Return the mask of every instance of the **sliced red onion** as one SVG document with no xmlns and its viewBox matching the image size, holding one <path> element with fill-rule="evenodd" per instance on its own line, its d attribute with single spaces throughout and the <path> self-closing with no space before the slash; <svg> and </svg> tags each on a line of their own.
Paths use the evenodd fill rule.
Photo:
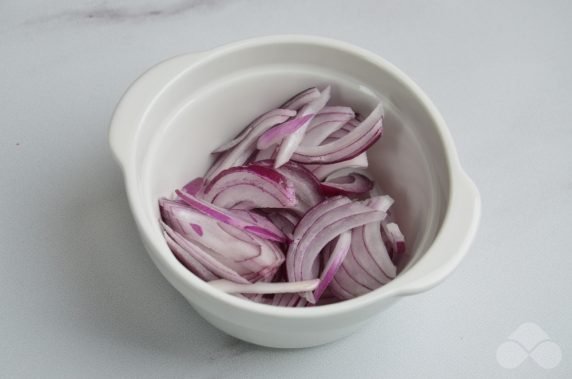
<svg viewBox="0 0 572 379">
<path fill-rule="evenodd" d="M 330 145 L 336 145 L 337 148 L 344 147 L 355 142 L 365 135 L 383 119 L 383 107 L 380 102 L 372 111 L 367 118 L 349 132 L 341 137 L 336 143 L 318 146 L 299 146 L 296 152 L 305 155 L 313 155 L 329 153 L 332 148 Z M 380 124 L 378 128 L 382 128 Z"/>
<path fill-rule="evenodd" d="M 356 233 L 361 233 L 361 238 L 363 241 L 364 247 L 368 254 L 356 254 L 360 257 L 365 257 L 364 261 L 361 262 L 366 268 L 370 270 L 371 275 L 375 277 L 381 282 L 385 284 L 396 276 L 396 268 L 391 259 L 383 241 L 380 231 L 380 223 L 373 223 L 363 226 L 361 231 L 357 231 Z M 367 259 L 371 257 L 373 261 Z"/>
<path fill-rule="evenodd" d="M 320 91 L 314 87 L 306 89 L 295 95 L 283 104 L 280 108 L 293 110 L 297 111 L 309 103 L 315 100 L 320 97 Z"/>
<path fill-rule="evenodd" d="M 166 239 L 171 241 L 171 245 L 175 244 L 179 246 L 181 250 L 178 250 L 179 253 L 186 252 L 188 257 L 192 257 L 207 269 L 218 277 L 227 279 L 241 283 L 249 283 L 249 281 L 233 270 L 229 268 L 212 256 L 204 251 L 199 247 L 195 245 L 178 233 L 173 230 L 167 225 L 163 223 L 162 226 L 165 232 Z M 188 260 L 189 264 L 192 260 Z"/>
<path fill-rule="evenodd" d="M 321 144 L 334 132 L 341 128 L 347 121 L 349 117 L 345 117 L 344 115 L 330 114 L 324 114 L 323 117 L 316 116 L 313 121 L 319 118 L 319 124 L 314 128 L 308 131 L 304 137 L 301 143 L 302 146 L 317 146 Z"/>
<path fill-rule="evenodd" d="M 361 288 L 364 287 L 371 291 L 379 287 L 389 281 L 388 277 L 382 272 L 380 273 L 375 261 L 372 256 L 377 254 L 383 247 L 379 248 L 377 246 L 375 251 L 370 251 L 365 244 L 363 232 L 364 234 L 365 227 L 357 228 L 352 231 L 352 245 L 349 253 L 342 265 L 345 272 L 353 279 L 350 281 L 339 278 L 338 282 L 346 291 L 355 295 L 361 293 Z M 353 283 L 360 283 L 356 290 Z M 372 223 L 378 225 L 380 223 Z"/>
<path fill-rule="evenodd" d="M 297 306 L 301 297 L 296 293 L 277 293 L 272 297 L 271 304 L 277 306 L 288 307 Z M 281 270 L 277 274 L 274 281 L 280 283 L 287 282 L 287 275 L 285 271 L 283 266 Z"/>
<path fill-rule="evenodd" d="M 344 114 L 350 116 L 350 118 L 354 118 L 355 114 L 354 110 L 350 107 L 346 106 L 327 106 L 327 105 L 322 108 L 318 114 L 322 115 L 323 114 Z M 311 129 L 315 126 L 311 125 L 310 125 L 309 129 Z"/>
<path fill-rule="evenodd" d="M 289 162 L 276 170 L 281 173 L 292 183 L 295 193 L 297 201 L 296 205 L 290 209 L 301 215 L 303 214 L 309 209 L 322 201 L 323 197 L 321 193 L 319 180 L 307 169 L 301 165 L 294 162 Z M 273 167 L 274 163 L 272 160 L 255 162 L 260 165 Z"/>
<path fill-rule="evenodd" d="M 379 273 L 380 269 L 376 264 L 372 262 L 374 254 L 378 259 L 380 251 L 387 256 L 387 252 L 383 244 L 374 246 L 376 250 L 367 250 L 368 248 L 363 245 L 364 241 L 362 234 L 364 228 L 362 227 L 356 232 L 354 229 L 352 240 L 352 246 L 349 253 L 331 283 L 330 288 L 335 295 L 342 299 L 348 299 L 359 296 L 378 288 L 392 279 L 388 275 L 383 272 Z M 394 264 L 390 262 L 386 270 Z M 380 223 L 371 223 L 375 225 Z"/>
<path fill-rule="evenodd" d="M 376 211 L 369 211 L 344 217 L 338 221 L 327 226 L 312 239 L 306 239 L 310 242 L 305 241 L 309 253 L 298 255 L 297 259 L 302 260 L 301 276 L 304 277 L 310 275 L 306 265 L 310 264 L 313 260 L 317 259 L 317 256 L 326 244 L 338 235 L 361 225 L 372 222 L 378 221 L 385 216 L 382 212 Z M 309 302 L 314 303 L 313 299 L 307 295 L 306 298 Z"/>
<path fill-rule="evenodd" d="M 256 208 L 287 208 L 295 206 L 297 202 L 293 185 L 284 175 L 272 168 L 260 165 L 253 164 L 246 166 L 234 167 L 221 172 L 215 177 L 211 181 L 202 192 L 201 197 L 205 200 L 217 206 L 225 208 L 233 208 L 250 210 Z"/>
<path fill-rule="evenodd" d="M 365 151 L 352 159 L 336 163 L 330 164 L 325 164 L 305 165 L 319 180 L 323 180 L 328 177 L 334 173 L 344 169 L 357 168 L 368 168 L 368 159 Z"/>
<path fill-rule="evenodd" d="M 351 293 L 356 289 L 348 283 L 358 283 L 357 290 L 358 292 L 362 287 L 367 288 L 368 292 L 380 287 L 383 283 L 374 276 L 371 275 L 356 257 L 362 257 L 364 247 L 362 238 L 352 238 L 352 246 L 349 253 L 343 263 L 341 269 L 352 279 L 351 281 L 338 279 L 338 283 L 347 291 Z"/>
<path fill-rule="evenodd" d="M 307 114 L 307 115 L 295 118 L 285 122 L 272 128 L 268 130 L 260 136 L 257 142 L 257 147 L 259 150 L 263 150 L 275 145 L 279 143 L 287 136 L 295 132 L 302 127 L 312 119 L 316 115 L 312 114 Z"/>
<path fill-rule="evenodd" d="M 278 212 L 272 212 L 268 213 L 268 217 L 279 229 L 283 231 L 286 236 L 291 240 L 293 237 L 293 231 L 296 224 L 293 223 L 287 218 L 282 214 Z"/>
<path fill-rule="evenodd" d="M 298 270 L 301 274 L 301 269 L 299 268 L 301 261 L 296 261 L 294 256 L 298 245 L 308 230 L 320 220 L 320 218 L 332 210 L 344 205 L 351 203 L 351 200 L 345 197 L 339 196 L 326 199 L 309 210 L 299 222 L 294 231 L 294 238 L 291 243 L 287 254 L 286 265 L 286 270 L 289 281 L 296 281 L 300 275 L 295 275 L 295 271 Z"/>
<path fill-rule="evenodd" d="M 358 116 L 357 112 L 356 114 L 356 118 L 353 119 L 349 121 L 348 122 L 342 129 L 343 130 L 349 132 L 356 128 L 361 123 L 360 119 L 361 120 Z"/>
<path fill-rule="evenodd" d="M 296 293 L 282 293 L 280 294 L 276 294 L 273 299 L 271 303 L 272 305 L 284 307 L 302 307 L 306 305 L 306 300 Z"/>
<path fill-rule="evenodd" d="M 277 147 L 273 146 L 266 149 L 257 152 L 255 158 L 253 159 L 253 163 L 254 162 L 273 159 L 274 156 L 276 151 L 276 148 Z"/>
<path fill-rule="evenodd" d="M 274 233 L 285 232 L 275 224 L 266 216 L 256 212 L 255 210 L 250 211 L 246 210 L 238 209 L 229 209 L 228 212 L 236 217 L 253 224 L 260 228 L 272 231 Z M 291 240 L 291 237 L 286 236 L 287 240 Z"/>
<path fill-rule="evenodd" d="M 396 274 L 396 268 L 390 257 L 383 240 L 380 231 L 380 222 L 365 225 L 352 231 L 352 244 L 350 252 L 344 261 L 341 268 L 335 278 L 336 283 L 332 285 L 332 290 L 338 297 L 346 299 L 358 296 L 377 288 L 393 279 Z M 368 204 L 373 207 L 382 211 L 387 211 L 393 200 L 388 196 L 380 196 L 369 200 Z"/>
<path fill-rule="evenodd" d="M 178 191 L 176 200 L 160 199 L 160 210 L 166 241 L 176 258 L 192 272 L 222 290 L 253 302 L 289 307 L 299 307 L 329 304 L 340 299 L 349 299 L 380 287 L 396 276 L 396 263 L 404 252 L 406 239 L 388 214 L 393 201 L 389 196 L 376 196 L 382 193 L 366 171 L 368 163 L 365 151 L 382 135 L 383 110 L 380 103 L 364 120 L 349 107 L 326 105 L 331 93 L 328 86 L 323 92 L 311 87 L 294 96 L 280 108 L 259 116 L 230 141 L 218 147 L 213 153 L 217 154 L 215 161 L 204 178 L 197 178 Z M 286 259 L 282 249 L 288 250 Z"/>
<path fill-rule="evenodd" d="M 275 167 L 280 167 L 289 161 L 292 155 L 297 149 L 303 138 L 310 121 L 308 121 L 301 127 L 286 137 L 284 139 L 280 145 L 275 162 Z M 329 86 L 324 89 L 320 95 L 320 97 L 304 106 L 299 112 L 298 118 L 304 116 L 318 113 L 326 104 L 330 98 L 330 88 Z"/>
<path fill-rule="evenodd" d="M 293 161 L 306 164 L 311 163 L 315 163 L 330 164 L 345 161 L 353 158 L 366 151 L 381 137 L 382 133 L 381 127 L 382 123 L 381 120 L 365 135 L 355 142 L 346 146 L 338 146 L 340 141 L 347 142 L 345 139 L 340 139 L 328 144 L 315 147 L 317 148 L 326 147 L 330 151 L 323 154 L 316 152 L 311 155 L 306 155 L 299 153 L 293 154 L 292 159 Z"/>
<path fill-rule="evenodd" d="M 300 238 L 300 242 L 296 245 L 299 235 L 296 228 L 294 235 L 294 240 L 288 253 L 294 261 L 294 270 L 291 277 L 289 272 L 289 279 L 306 278 L 311 276 L 311 267 L 317 255 L 327 243 L 340 234 L 361 225 L 371 222 L 379 221 L 386 216 L 383 212 L 377 211 L 358 203 L 350 203 L 327 213 L 319 219 Z"/>
<path fill-rule="evenodd" d="M 294 231 L 294 239 L 290 245 L 287 254 L 286 265 L 289 281 L 295 281 L 313 279 L 311 269 L 320 252 L 327 243 L 342 233 L 358 226 L 371 222 L 380 221 L 385 217 L 385 213 L 372 208 L 361 202 L 353 202 L 349 199 L 344 197 L 334 197 L 324 201 L 309 211 L 302 219 Z M 311 298 L 305 297 L 311 302 Z"/>
<path fill-rule="evenodd" d="M 286 294 L 276 294 L 273 298 L 271 304 L 271 305 L 278 306 L 285 306 L 283 305 L 282 305 L 283 299 L 285 295 Z"/>
<path fill-rule="evenodd" d="M 326 213 L 343 205 L 351 203 L 349 198 L 341 196 L 332 197 L 325 200 L 315 206 L 306 212 L 303 217 L 297 225 L 294 232 L 296 239 L 294 239 L 290 245 L 290 248 L 296 248 L 304 234 Z M 293 274 L 295 270 L 293 255 L 292 257 L 286 259 L 286 269 L 289 280 L 294 280 Z"/>
<path fill-rule="evenodd" d="M 339 269 L 331 283 L 329 287 L 338 299 L 346 300 L 371 292 L 374 288 L 369 288 L 364 286 L 360 283 L 346 271 L 346 268 L 343 264 Z M 352 292 L 348 292 L 345 288 L 349 288 Z"/>
<path fill-rule="evenodd" d="M 316 303 L 321 297 L 323 293 L 330 284 L 339 268 L 344 260 L 350 248 L 352 239 L 350 230 L 339 235 L 332 251 L 321 275 L 320 278 L 319 284 L 312 294 L 308 294 L 310 303 Z"/>
<path fill-rule="evenodd" d="M 322 295 L 316 303 L 317 304 L 313 304 L 313 306 L 317 306 L 328 305 L 332 304 L 337 303 L 341 300 L 333 294 L 331 290 L 327 289 L 326 289 Z"/>
<path fill-rule="evenodd" d="M 205 179 L 201 177 L 197 177 L 188 183 L 184 186 L 182 188 L 183 191 L 190 194 L 194 196 L 195 195 L 200 192 L 203 187 L 205 183 Z"/>
<path fill-rule="evenodd" d="M 390 256 L 394 263 L 397 263 L 401 255 L 405 253 L 406 247 L 405 238 L 399 227 L 395 222 L 392 213 L 388 211 L 387 216 L 381 223 L 381 236 L 386 244 Z M 393 199 L 387 195 L 379 195 L 385 193 L 378 185 L 375 185 L 373 189 L 369 192 L 372 199 L 386 199 L 386 204 L 380 205 L 388 209 L 393 203 Z M 369 205 L 376 206 L 375 202 L 380 200 L 370 200 L 374 202 Z"/>
<path fill-rule="evenodd" d="M 291 294 L 291 297 L 290 295 L 289 300 L 285 306 L 288 307 L 304 307 L 307 302 L 305 299 L 298 294 Z"/>
<path fill-rule="evenodd" d="M 333 142 L 317 146 L 298 146 L 295 153 L 291 156 L 292 160 L 303 163 L 334 163 L 350 159 L 358 155 L 366 150 L 381 136 L 382 128 L 383 109 L 380 103 L 370 114 L 368 117 L 349 133 Z"/>
<path fill-rule="evenodd" d="M 214 274 L 199 261 L 195 257 L 196 254 L 191 253 L 178 244 L 165 232 L 164 236 L 169 247 L 177 259 L 188 269 L 203 280 L 208 281 L 218 279 L 217 275 Z M 194 251 L 194 248 L 190 249 Z"/>
<path fill-rule="evenodd" d="M 296 215 L 292 210 L 292 212 L 287 210 L 277 210 L 281 215 L 289 221 L 295 226 L 299 223 L 300 220 L 300 216 Z"/>
<path fill-rule="evenodd" d="M 301 297 L 299 297 L 298 301 L 292 306 L 297 307 L 299 307 L 298 308 L 307 306 L 311 306 L 314 304 L 309 304 L 307 300 L 305 298 Z"/>
<path fill-rule="evenodd" d="M 233 148 L 223 153 L 207 173 L 205 177 L 209 179 L 215 176 L 222 171 L 226 169 L 244 164 L 251 155 L 256 149 L 256 141 L 264 132 L 274 126 L 282 123 L 296 115 L 296 111 L 285 109 L 275 109 L 258 118 L 251 126 L 245 137 Z"/>
<path fill-rule="evenodd" d="M 367 193 L 373 188 L 373 182 L 365 176 L 355 172 L 345 176 L 337 177 L 321 183 L 321 189 L 323 194 L 327 196 L 344 195 L 355 195 Z"/>
<path fill-rule="evenodd" d="M 209 283 L 220 290 L 227 293 L 243 293 L 262 294 L 285 293 L 293 293 L 309 291 L 313 291 L 318 285 L 320 280 L 316 279 L 312 280 L 295 282 L 271 283 L 259 282 L 251 284 L 239 284 L 235 282 L 223 279 L 218 279 L 210 282 Z"/>
<path fill-rule="evenodd" d="M 324 182 L 328 182 L 338 178 L 345 177 L 354 174 L 358 174 L 363 176 L 373 183 L 372 189 L 370 191 L 370 197 L 380 196 L 383 193 L 371 194 L 375 189 L 375 180 L 371 174 L 367 170 L 362 168 L 349 167 L 347 168 L 343 168 L 336 171 L 332 173 L 324 179 Z"/>
<path fill-rule="evenodd" d="M 381 225 L 385 236 L 388 240 L 390 244 L 392 251 L 392 255 L 395 261 L 401 254 L 405 252 L 406 245 L 405 244 L 405 238 L 401 231 L 396 223 L 392 222 L 387 223 L 383 221 Z"/>
<path fill-rule="evenodd" d="M 302 166 L 293 162 L 289 162 L 280 168 L 280 171 L 293 183 L 297 200 L 296 206 L 290 208 L 299 215 L 301 215 L 324 199 L 320 190 L 320 186 L 319 182 L 312 173 Z"/>
<path fill-rule="evenodd" d="M 355 119 L 350 119 L 344 126 L 339 129 L 333 132 L 327 137 L 333 140 L 335 140 L 346 136 L 350 132 L 358 126 L 359 126 L 360 122 Z"/>
<path fill-rule="evenodd" d="M 261 226 L 255 223 L 238 217 L 231 212 L 190 195 L 176 190 L 177 195 L 187 204 L 198 211 L 223 223 L 237 227 L 240 229 L 247 231 L 262 238 L 274 241 L 283 242 L 287 240 L 286 236 L 279 229 L 275 228 L 272 230 Z"/>
<path fill-rule="evenodd" d="M 354 117 L 354 113 L 352 109 L 348 107 L 324 107 L 312 120 L 308 127 L 308 129 L 300 145 L 311 146 L 320 145 L 326 138 L 344 126 L 348 121 Z"/>
<path fill-rule="evenodd" d="M 386 213 L 392 205 L 394 202 L 393 198 L 387 195 L 380 195 L 378 196 L 373 196 L 365 201 L 366 204 L 371 207 L 378 210 Z"/>
<path fill-rule="evenodd" d="M 193 245 L 209 254 L 223 264 L 249 279 L 261 278 L 270 273 L 274 274 L 284 260 L 283 254 L 277 245 L 245 232 L 235 227 L 220 223 L 208 216 L 202 214 L 191 208 L 172 203 L 168 200 L 164 200 L 162 206 L 166 212 L 170 213 L 171 225 L 167 225 L 185 238 Z"/>
</svg>

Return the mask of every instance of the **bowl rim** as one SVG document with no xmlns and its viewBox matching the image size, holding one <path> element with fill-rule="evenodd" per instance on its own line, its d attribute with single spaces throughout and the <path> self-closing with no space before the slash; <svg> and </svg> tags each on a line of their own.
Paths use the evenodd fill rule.
<svg viewBox="0 0 572 379">
<path fill-rule="evenodd" d="M 276 35 L 247 39 L 227 44 L 205 52 L 180 55 L 161 62 L 142 74 L 126 91 L 113 114 L 109 137 L 112 150 L 123 172 L 128 200 L 141 236 L 152 247 L 147 249 L 157 266 L 169 271 L 163 273 L 171 283 L 176 282 L 195 291 L 197 295 L 206 296 L 241 310 L 258 314 L 283 318 L 308 319 L 343 314 L 374 305 L 390 297 L 417 293 L 431 288 L 446 278 L 457 266 L 467 251 L 475 235 L 480 216 L 480 197 L 475 186 L 461 167 L 453 140 L 444 120 L 434 104 L 415 82 L 394 65 L 374 53 L 346 42 L 322 37 L 299 35 Z M 230 295 L 216 289 L 187 270 L 172 254 L 160 233 L 155 230 L 139 205 L 142 200 L 138 190 L 138 179 L 135 174 L 135 143 L 130 147 L 121 132 L 127 120 L 140 121 L 140 117 L 132 117 L 148 112 L 140 107 L 144 101 L 149 109 L 152 105 L 147 99 L 142 99 L 141 92 L 164 88 L 198 64 L 206 64 L 210 61 L 243 49 L 278 44 L 311 44 L 341 51 L 369 62 L 383 70 L 411 92 L 432 118 L 431 123 L 443 147 L 449 178 L 449 199 L 456 198 L 456 203 L 448 202 L 442 224 L 434 240 L 423 255 L 408 271 L 381 287 L 367 294 L 337 303 L 315 307 L 299 308 L 289 308 L 257 303 Z M 447 247 L 447 241 L 443 241 L 443 235 L 451 232 L 451 228 L 462 234 L 455 245 L 448 248 L 458 250 L 441 259 L 440 267 L 434 267 L 436 258 L 430 259 L 437 249 Z M 454 217 L 464 212 L 469 216 L 463 231 L 456 227 Z M 431 261 L 424 265 L 432 269 L 432 273 L 421 270 L 413 270 L 424 261 Z M 420 281 L 415 275 L 423 275 Z M 152 95 L 158 97 L 160 93 Z"/>
</svg>

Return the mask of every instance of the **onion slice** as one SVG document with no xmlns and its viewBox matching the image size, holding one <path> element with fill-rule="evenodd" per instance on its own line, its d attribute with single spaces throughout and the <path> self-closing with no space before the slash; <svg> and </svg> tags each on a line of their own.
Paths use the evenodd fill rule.
<svg viewBox="0 0 572 379">
<path fill-rule="evenodd" d="M 284 175 L 272 168 L 260 165 L 252 164 L 247 166 L 234 167 L 221 172 L 209 183 L 201 194 L 201 198 L 217 206 L 225 208 L 251 209 L 258 208 L 287 208 L 295 206 L 297 202 L 293 185 Z"/>
<path fill-rule="evenodd" d="M 372 291 L 374 288 L 369 288 L 364 286 L 358 282 L 347 271 L 346 267 L 342 265 L 336 274 L 336 275 L 330 284 L 329 288 L 335 296 L 342 300 L 352 299 L 353 298 Z M 353 292 L 348 292 L 347 288 L 348 289 Z"/>
<path fill-rule="evenodd" d="M 376 127 L 379 122 L 383 119 L 383 107 L 380 102 L 370 113 L 367 118 L 349 132 L 341 137 L 335 142 L 330 144 L 317 146 L 299 146 L 296 152 L 305 155 L 316 155 L 329 153 L 333 148 L 337 148 L 349 145 L 363 137 L 367 132 Z M 378 128 L 382 128 L 380 124 Z"/>
<path fill-rule="evenodd" d="M 318 219 L 314 225 L 308 229 L 300 239 L 299 244 L 294 244 L 298 239 L 297 230 L 295 231 L 293 244 L 294 248 L 289 250 L 288 254 L 294 259 L 294 270 L 292 274 L 293 278 L 306 278 L 311 276 L 310 268 L 318 254 L 326 244 L 338 235 L 346 231 L 370 222 L 380 221 L 385 217 L 384 213 L 364 206 L 356 202 L 352 202 L 326 213 Z"/>
<path fill-rule="evenodd" d="M 190 243 L 194 248 L 202 251 L 249 280 L 263 279 L 269 275 L 273 275 L 284 260 L 284 256 L 278 245 L 270 241 L 264 240 L 232 226 L 218 222 L 214 219 L 184 205 L 165 200 L 162 206 L 165 213 L 170 213 L 169 221 L 165 221 L 164 229 L 178 233 Z M 173 239 L 181 245 L 180 241 L 171 235 Z"/>
<path fill-rule="evenodd" d="M 381 103 L 372 110 L 368 117 L 350 132 L 338 139 L 325 145 L 313 146 L 298 146 L 295 153 L 291 156 L 292 160 L 303 163 L 334 163 L 350 159 L 360 154 L 366 150 L 381 136 L 382 130 L 383 108 Z"/>
<path fill-rule="evenodd" d="M 189 249 L 193 252 L 190 252 L 184 248 L 172 239 L 168 233 L 164 232 L 164 236 L 167 243 L 169 247 L 177 259 L 188 269 L 196 275 L 205 281 L 209 281 L 217 279 L 217 275 L 216 275 L 210 270 L 202 264 L 200 260 L 195 257 L 196 253 L 193 248 Z"/>
<path fill-rule="evenodd" d="M 331 289 L 336 296 L 342 299 L 347 299 L 359 296 L 380 287 L 393 279 L 396 275 L 396 269 L 383 242 L 380 232 L 380 223 L 376 222 L 361 227 L 354 230 L 352 234 L 352 244 L 350 252 L 332 281 Z"/>
<path fill-rule="evenodd" d="M 381 221 L 367 224 L 352 230 L 352 241 L 350 252 L 336 273 L 330 287 L 333 293 L 341 299 L 349 299 L 366 293 L 379 287 L 393 279 L 396 275 L 396 268 L 389 255 L 380 232 L 380 224 L 386 221 Z M 394 200 L 390 197 L 385 195 L 374 197 L 366 202 L 371 206 L 381 211 L 388 211 Z"/>
<path fill-rule="evenodd" d="M 348 107 L 324 107 L 312 120 L 308 127 L 308 129 L 300 145 L 307 145 L 312 146 L 319 145 L 329 136 L 344 126 L 348 121 L 354 117 L 354 113 L 352 109 Z"/>
<path fill-rule="evenodd" d="M 328 105 L 332 91 L 329 86 L 321 91 L 314 87 L 308 88 L 295 95 L 278 108 L 260 115 L 231 139 L 214 150 L 214 162 L 204 176 L 194 179 L 175 192 L 173 199 L 159 199 L 160 226 L 168 246 L 177 260 L 191 272 L 217 289 L 248 301 L 286 307 L 318 306 L 356 297 L 379 288 L 395 278 L 399 261 L 405 253 L 405 238 L 389 211 L 394 199 L 384 194 L 367 171 L 368 159 L 366 152 L 382 135 L 384 114 L 381 102 L 364 118 L 348 106 Z"/>
<path fill-rule="evenodd" d="M 292 183 L 297 201 L 295 206 L 291 207 L 291 210 L 301 216 L 309 209 L 323 200 L 321 192 L 319 180 L 307 169 L 302 165 L 293 162 L 289 162 L 276 170 L 282 174 Z M 260 161 L 255 163 L 259 165 L 273 167 L 274 162 L 270 160 Z"/>
<path fill-rule="evenodd" d="M 261 214 L 254 210 L 250 211 L 241 209 L 229 209 L 228 212 L 238 218 L 258 226 L 258 227 L 272 231 L 278 233 L 283 232 L 281 228 L 274 224 L 269 218 L 262 214 Z M 292 239 L 286 236 L 287 242 Z"/>
<path fill-rule="evenodd" d="M 315 87 L 311 87 L 304 90 L 295 95 L 284 103 L 280 108 L 293 110 L 297 111 L 304 106 L 320 97 L 320 91 Z"/>
<path fill-rule="evenodd" d="M 287 237 L 292 241 L 293 235 L 293 231 L 296 224 L 291 222 L 290 220 L 281 213 L 277 212 L 270 212 L 267 216 L 270 220 L 275 225 L 281 230 L 282 230 Z"/>
<path fill-rule="evenodd" d="M 276 294 L 273 299 L 271 304 L 276 306 L 289 307 L 304 307 L 307 303 L 307 301 L 297 293 L 282 293 L 280 294 Z"/>
<path fill-rule="evenodd" d="M 208 282 L 210 284 L 226 293 L 240 293 L 263 294 L 293 293 L 309 291 L 313 291 L 318 285 L 320 281 L 319 279 L 305 281 L 293 282 L 275 283 L 259 282 L 251 284 L 240 284 L 224 279 L 219 279 Z"/>
<path fill-rule="evenodd" d="M 280 142 L 284 138 L 289 135 L 295 132 L 302 127 L 312 119 L 316 115 L 312 114 L 309 114 L 296 118 L 290 120 L 274 127 L 268 130 L 262 134 L 259 138 L 257 142 L 257 147 L 260 151 L 268 148 Z"/>
<path fill-rule="evenodd" d="M 307 122 L 291 134 L 284 138 L 278 150 L 274 166 L 278 168 L 288 162 L 293 154 L 297 149 L 303 138 L 310 121 Z M 299 117 L 318 113 L 326 104 L 329 101 L 331 89 L 329 86 L 324 89 L 320 95 L 320 97 L 304 106 L 299 112 Z"/>
<path fill-rule="evenodd" d="M 296 115 L 296 111 L 285 109 L 275 109 L 261 116 L 256 120 L 252 124 L 247 132 L 245 137 L 230 150 L 224 152 L 210 169 L 205 176 L 208 179 L 212 178 L 222 171 L 231 167 L 244 164 L 248 159 L 256 150 L 256 141 L 264 132 L 274 126 L 282 123 Z"/>
<path fill-rule="evenodd" d="M 321 297 L 324 291 L 327 289 L 345 258 L 350 248 L 352 239 L 351 235 L 352 235 L 351 231 L 347 231 L 339 235 L 332 251 L 329 256 L 321 276 L 319 284 L 312 294 L 307 294 L 311 303 L 316 303 Z"/>
<path fill-rule="evenodd" d="M 342 114 L 347 115 L 351 119 L 355 117 L 355 113 L 353 109 L 351 107 L 345 106 L 327 106 L 327 105 L 322 108 L 318 114 L 321 115 L 338 114 Z M 315 124 L 309 127 L 310 130 L 316 126 Z"/>
<path fill-rule="evenodd" d="M 405 244 L 405 238 L 397 224 L 393 222 L 388 223 L 384 222 L 381 225 L 385 236 L 389 242 L 392 250 L 392 256 L 395 262 L 399 256 L 405 252 L 406 245 Z"/>
<path fill-rule="evenodd" d="M 320 252 L 327 243 L 342 233 L 370 222 L 380 221 L 386 216 L 385 212 L 369 206 L 363 202 L 353 202 L 348 198 L 339 196 L 325 200 L 309 211 L 302 219 L 294 231 L 294 238 L 288 249 L 286 261 L 286 267 L 289 281 L 295 281 L 313 279 L 311 269 Z M 310 302 L 315 301 L 312 297 L 306 294 L 305 298 Z"/>
<path fill-rule="evenodd" d="M 184 202 L 194 209 L 215 219 L 220 222 L 237 227 L 265 239 L 281 242 L 285 242 L 287 239 L 283 232 L 281 232 L 277 227 L 272 230 L 245 219 L 239 217 L 227 210 L 216 206 L 193 196 L 177 190 L 176 193 Z"/>
<path fill-rule="evenodd" d="M 321 164 L 305 165 L 319 180 L 323 180 L 338 171 L 353 168 L 364 168 L 364 169 L 368 167 L 368 160 L 367 156 L 365 152 L 364 152 L 351 159 L 331 164 Z"/>
<path fill-rule="evenodd" d="M 198 247 L 194 245 L 187 239 L 186 239 L 181 235 L 173 230 L 166 224 L 162 223 L 164 234 L 169 242 L 170 239 L 171 244 L 177 244 L 180 248 L 179 252 L 185 252 L 196 261 L 200 262 L 201 265 L 219 277 L 234 281 L 238 283 L 243 283 L 248 284 L 250 282 L 235 271 L 229 268 Z"/>
<path fill-rule="evenodd" d="M 364 260 L 363 264 L 372 276 L 376 277 L 381 283 L 385 284 L 396 276 L 396 268 L 391 259 L 383 241 L 380 231 L 380 223 L 373 223 L 366 225 L 359 231 L 356 232 L 361 234 L 364 246 L 364 251 L 369 254 L 359 254 L 360 256 L 372 258 L 373 262 L 369 260 Z"/>
<path fill-rule="evenodd" d="M 355 195 L 364 194 L 368 192 L 372 189 L 374 184 L 370 179 L 363 175 L 354 172 L 348 175 L 334 178 L 321 183 L 321 190 L 323 194 L 327 196 L 342 195 Z"/>
<path fill-rule="evenodd" d="M 288 278 L 291 282 L 296 280 L 294 273 L 296 271 L 300 271 L 299 267 L 302 262 L 295 262 L 294 256 L 289 253 L 295 252 L 300 241 L 305 234 L 323 215 L 332 210 L 343 205 L 351 203 L 351 199 L 341 196 L 337 196 L 325 200 L 309 210 L 303 217 L 298 224 L 294 232 L 294 238 L 290 246 L 287 254 L 286 267 Z"/>
<path fill-rule="evenodd" d="M 276 150 L 276 149 L 275 145 L 266 149 L 257 152 L 255 157 L 252 162 L 255 162 L 272 159 L 275 154 Z"/>
<path fill-rule="evenodd" d="M 195 195 L 200 192 L 203 187 L 205 183 L 205 179 L 201 177 L 197 177 L 182 187 L 182 190 L 192 195 Z"/>
<path fill-rule="evenodd" d="M 326 145 L 319 145 L 322 146 L 328 146 L 331 151 L 322 155 L 318 153 L 314 155 L 306 155 L 295 153 L 292 157 L 293 161 L 306 164 L 311 163 L 329 164 L 341 162 L 352 159 L 368 150 L 382 135 L 381 124 L 381 120 L 378 124 L 364 136 L 354 143 L 340 148 L 337 151 L 332 142 Z"/>
</svg>

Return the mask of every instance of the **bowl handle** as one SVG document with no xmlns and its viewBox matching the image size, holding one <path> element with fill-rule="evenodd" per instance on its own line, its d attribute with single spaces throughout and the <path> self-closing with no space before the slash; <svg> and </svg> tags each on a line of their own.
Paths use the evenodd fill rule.
<svg viewBox="0 0 572 379">
<path fill-rule="evenodd" d="M 133 156 L 133 147 L 142 117 L 140 111 L 147 108 L 170 82 L 169 78 L 173 79 L 198 62 L 206 53 L 197 53 L 195 54 L 187 54 L 174 57 L 159 63 L 146 71 L 127 89 L 114 111 L 110 125 L 109 136 L 109 141 L 113 154 L 121 167 L 125 167 L 129 161 Z"/>
<path fill-rule="evenodd" d="M 480 196 L 476 186 L 460 168 L 457 174 L 452 175 L 452 179 L 450 203 L 441 228 L 430 249 L 408 270 L 404 273 L 399 285 L 395 287 L 397 293 L 403 295 L 415 294 L 429 289 L 443 281 L 458 265 L 468 250 L 475 236 L 480 218 L 481 208 Z"/>
</svg>

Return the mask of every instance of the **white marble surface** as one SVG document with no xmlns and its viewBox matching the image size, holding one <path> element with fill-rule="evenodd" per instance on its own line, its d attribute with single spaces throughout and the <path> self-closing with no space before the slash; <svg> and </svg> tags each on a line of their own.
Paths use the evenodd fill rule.
<svg viewBox="0 0 572 379">
<path fill-rule="evenodd" d="M 125 377 L 260 378 L 352 377 L 357 378 L 572 377 L 572 252 L 569 241 L 572 218 L 572 3 L 565 1 L 352 1 L 137 1 L 7 0 L 0 2 L 0 181 L 0 241 L 0 377 Z M 268 350 L 233 340 L 209 326 L 159 274 L 142 248 L 127 206 L 120 173 L 107 146 L 108 122 L 114 106 L 130 82 L 147 67 L 167 57 L 184 52 L 204 50 L 236 39 L 276 33 L 307 33 L 339 38 L 372 50 L 401 67 L 428 92 L 449 122 L 462 162 L 481 190 L 483 205 L 482 224 L 471 252 L 451 278 L 430 292 L 405 299 L 354 336 L 337 343 L 315 349 L 292 351 Z M 523 321 L 539 324 L 562 349 L 562 360 L 556 368 L 546 371 L 530 359 L 514 370 L 502 368 L 495 358 L 497 348 Z"/>
</svg>

